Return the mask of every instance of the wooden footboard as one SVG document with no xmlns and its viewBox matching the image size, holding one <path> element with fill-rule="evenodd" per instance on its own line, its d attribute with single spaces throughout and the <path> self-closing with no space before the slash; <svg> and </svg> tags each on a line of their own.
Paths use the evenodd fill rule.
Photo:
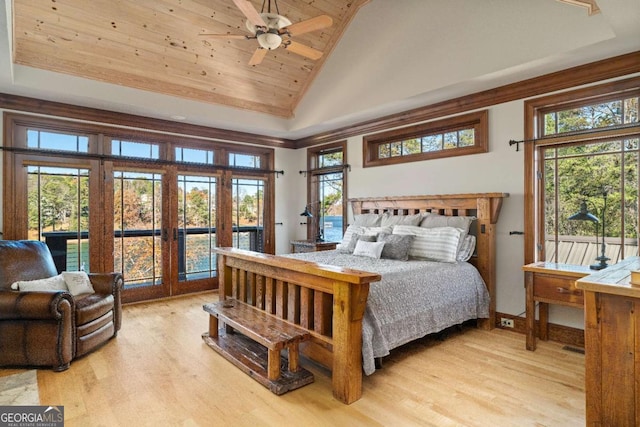
<svg viewBox="0 0 640 427">
<path fill-rule="evenodd" d="M 311 340 L 301 344 L 301 353 L 332 371 L 333 394 L 336 399 L 348 404 L 358 400 L 362 393 L 362 320 L 369 290 L 369 283 L 379 281 L 381 277 L 377 274 L 331 266 L 320 265 L 315 263 L 231 248 L 217 248 L 220 300 L 231 298 L 242 301 L 275 316 L 310 330 Z"/>
</svg>

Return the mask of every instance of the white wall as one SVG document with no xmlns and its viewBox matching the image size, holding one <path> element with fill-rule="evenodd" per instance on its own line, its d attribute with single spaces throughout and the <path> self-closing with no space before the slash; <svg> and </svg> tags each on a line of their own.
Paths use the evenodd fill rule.
<svg viewBox="0 0 640 427">
<path fill-rule="evenodd" d="M 284 170 L 284 175 L 277 175 L 275 182 L 276 197 L 275 208 L 275 222 L 283 225 L 275 225 L 276 243 L 276 254 L 290 253 L 290 240 L 306 238 L 306 226 L 300 224 L 302 220 L 300 214 L 304 209 L 306 202 L 306 178 L 298 172 L 306 168 L 306 150 L 276 149 L 275 154 L 275 170 Z"/>
</svg>

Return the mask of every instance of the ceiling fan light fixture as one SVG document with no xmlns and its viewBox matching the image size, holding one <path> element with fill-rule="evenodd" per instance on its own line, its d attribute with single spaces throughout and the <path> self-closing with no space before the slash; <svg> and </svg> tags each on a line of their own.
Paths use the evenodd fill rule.
<svg viewBox="0 0 640 427">
<path fill-rule="evenodd" d="M 272 50 L 276 49 L 281 45 L 282 41 L 282 37 L 274 30 L 270 30 L 270 31 L 259 34 L 256 37 L 261 47 L 265 49 Z"/>
</svg>

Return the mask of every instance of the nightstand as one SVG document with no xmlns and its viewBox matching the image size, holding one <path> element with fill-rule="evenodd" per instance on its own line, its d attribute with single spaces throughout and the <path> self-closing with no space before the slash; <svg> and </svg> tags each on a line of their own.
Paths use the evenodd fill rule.
<svg viewBox="0 0 640 427">
<path fill-rule="evenodd" d="M 539 302 L 539 339 L 548 341 L 548 304 L 554 304 L 579 308 L 584 308 L 583 291 L 576 288 L 575 281 L 594 272 L 587 266 L 583 266 L 544 262 L 537 262 L 521 267 L 525 273 L 526 305 L 526 349 L 532 351 L 536 350 L 536 337 L 535 330 L 536 320 L 535 303 Z"/>
<path fill-rule="evenodd" d="M 314 252 L 321 251 L 332 250 L 336 249 L 337 243 L 335 242 L 320 241 L 310 240 L 294 240 L 290 241 L 292 253 Z"/>
</svg>

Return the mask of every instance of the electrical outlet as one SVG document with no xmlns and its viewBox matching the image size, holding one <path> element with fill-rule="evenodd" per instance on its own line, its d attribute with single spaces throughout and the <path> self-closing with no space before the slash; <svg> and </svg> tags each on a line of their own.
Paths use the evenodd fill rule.
<svg viewBox="0 0 640 427">
<path fill-rule="evenodd" d="M 514 328 L 514 323 L 513 319 L 503 318 L 501 318 L 501 327 L 510 328 Z"/>
</svg>

